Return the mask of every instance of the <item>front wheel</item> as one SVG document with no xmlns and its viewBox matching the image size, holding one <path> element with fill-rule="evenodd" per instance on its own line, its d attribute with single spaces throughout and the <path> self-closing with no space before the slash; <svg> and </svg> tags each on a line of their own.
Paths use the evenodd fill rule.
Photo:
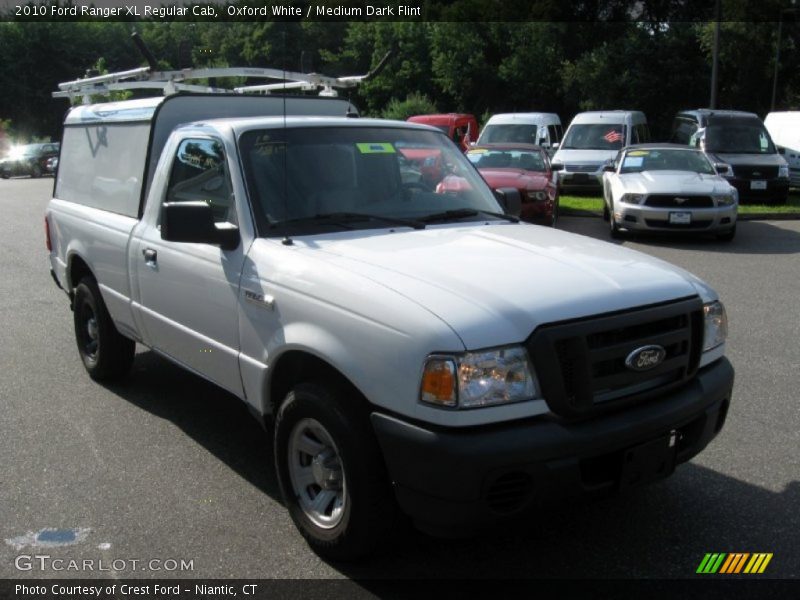
<svg viewBox="0 0 800 600">
<path fill-rule="evenodd" d="M 276 467 L 282 494 L 292 520 L 313 550 L 323 557 L 337 560 L 354 560 L 375 551 L 379 544 L 389 544 L 397 522 L 397 509 L 378 445 L 367 416 L 349 404 L 346 392 L 314 383 L 304 383 L 296 385 L 287 396 L 277 413 L 274 438 Z"/>
<path fill-rule="evenodd" d="M 615 220 L 613 212 L 609 211 L 609 234 L 612 239 L 621 239 L 622 235 L 621 231 Z"/>
<path fill-rule="evenodd" d="M 104 303 L 97 284 L 92 277 L 84 277 L 75 289 L 73 306 L 75 335 L 79 353 L 86 370 L 92 379 L 100 381 L 109 381 L 120 378 L 128 372 L 133 361 L 135 350 L 135 342 L 123 336 L 117 331 Z"/>
</svg>

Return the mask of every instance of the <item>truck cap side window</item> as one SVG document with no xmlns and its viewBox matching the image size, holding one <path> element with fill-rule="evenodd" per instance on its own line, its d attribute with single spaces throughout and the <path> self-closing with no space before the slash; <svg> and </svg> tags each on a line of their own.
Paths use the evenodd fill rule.
<svg viewBox="0 0 800 600">
<path fill-rule="evenodd" d="M 232 188 L 225 163 L 225 156 L 222 143 L 212 139 L 187 139 L 181 142 L 173 162 L 165 202 L 175 202 L 204 201 L 209 203 L 213 210 L 215 222 L 237 224 Z"/>
</svg>

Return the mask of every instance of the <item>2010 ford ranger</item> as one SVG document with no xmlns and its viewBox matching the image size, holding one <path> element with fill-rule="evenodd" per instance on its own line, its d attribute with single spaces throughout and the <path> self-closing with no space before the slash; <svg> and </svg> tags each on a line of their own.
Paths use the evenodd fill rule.
<svg viewBox="0 0 800 600">
<path fill-rule="evenodd" d="M 544 499 L 621 488 L 663 477 L 703 449 L 722 428 L 732 393 L 733 370 L 724 353 L 727 324 L 724 310 L 714 291 L 689 273 L 646 255 L 577 235 L 523 223 L 511 215 L 520 205 L 512 190 L 498 199 L 446 135 L 425 125 L 343 117 L 350 107 L 343 101 L 302 97 L 282 106 L 279 98 L 178 95 L 75 108 L 67 116 L 55 189 L 45 217 L 52 275 L 71 300 L 78 351 L 90 376 L 101 381 L 126 374 L 138 342 L 240 397 L 259 418 L 274 418 L 275 465 L 286 504 L 296 525 L 316 552 L 338 558 L 362 556 L 386 539 L 402 511 L 427 530 L 461 529 L 519 514 Z M 436 183 L 414 177 L 403 154 L 416 149 L 433 149 L 443 157 L 444 173 L 465 181 L 456 192 L 436 193 Z"/>
</svg>

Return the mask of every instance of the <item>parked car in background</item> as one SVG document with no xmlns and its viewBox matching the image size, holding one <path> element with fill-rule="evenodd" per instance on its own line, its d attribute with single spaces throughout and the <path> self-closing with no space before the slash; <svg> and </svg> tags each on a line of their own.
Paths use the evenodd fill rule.
<svg viewBox="0 0 800 600">
<path fill-rule="evenodd" d="M 53 174 L 56 172 L 58 165 L 59 157 L 56 155 L 48 158 L 45 164 L 45 168 L 47 173 Z"/>
<path fill-rule="evenodd" d="M 563 165 L 563 169 L 559 176 L 561 190 L 599 192 L 602 188 L 602 169 L 608 160 L 614 158 L 621 148 L 629 145 L 650 142 L 650 136 L 646 118 L 643 112 L 635 111 L 613 110 L 580 113 L 574 117 L 569 126 L 562 142 L 552 159 L 553 163 Z"/>
<path fill-rule="evenodd" d="M 779 153 L 766 128 L 756 114 L 742 111 L 698 109 L 679 112 L 673 122 L 671 141 L 700 148 L 708 154 L 712 163 L 730 167 L 719 171 L 738 189 L 740 200 L 751 200 L 785 204 L 788 196 L 789 184 L 789 165 Z"/>
<path fill-rule="evenodd" d="M 563 136 L 561 121 L 557 114 L 551 113 L 531 112 L 527 113 L 505 113 L 493 115 L 486 123 L 477 141 L 477 145 L 505 143 L 516 143 L 537 145 L 542 147 L 552 154 L 558 146 Z"/>
<path fill-rule="evenodd" d="M 764 120 L 764 124 L 777 148 L 788 164 L 791 187 L 800 188 L 800 111 L 770 112 Z"/>
<path fill-rule="evenodd" d="M 516 188 L 519 192 L 522 205 L 520 216 L 524 221 L 545 225 L 555 226 L 558 218 L 558 192 L 547 152 L 539 146 L 527 144 L 483 144 L 474 147 L 467 151 L 466 156 L 478 169 L 480 173 L 492 189 Z"/>
<path fill-rule="evenodd" d="M 406 121 L 410 122 L 424 124 L 433 126 L 445 132 L 450 139 L 452 140 L 464 151 L 479 137 L 479 129 L 477 121 L 474 115 L 457 113 L 443 114 L 420 115 L 409 117 Z"/>
<path fill-rule="evenodd" d="M 703 151 L 675 144 L 646 144 L 628 147 L 619 152 L 615 160 L 605 167 L 603 177 L 604 217 L 609 223 L 611 237 L 619 237 L 620 230 L 643 231 L 714 233 L 720 240 L 731 241 L 735 236 L 738 205 L 737 189 L 718 173 Z"/>
<path fill-rule="evenodd" d="M 7 156 L 0 161 L 0 177 L 5 178 L 16 176 L 27 175 L 31 177 L 38 177 L 51 172 L 47 168 L 47 160 L 59 154 L 59 143 L 39 143 L 13 147 Z"/>
</svg>

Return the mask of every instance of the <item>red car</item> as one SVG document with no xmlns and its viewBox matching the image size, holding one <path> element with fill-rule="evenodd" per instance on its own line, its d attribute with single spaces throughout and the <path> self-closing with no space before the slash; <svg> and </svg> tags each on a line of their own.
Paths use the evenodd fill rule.
<svg viewBox="0 0 800 600">
<path fill-rule="evenodd" d="M 470 147 L 470 143 L 478 138 L 479 133 L 479 129 L 477 121 L 474 115 L 457 113 L 442 114 L 418 115 L 409 117 L 406 121 L 411 122 L 424 124 L 436 127 L 440 129 L 464 151 Z"/>
<path fill-rule="evenodd" d="M 507 188 L 515 188 L 519 190 L 522 203 L 521 217 L 524 221 L 551 226 L 555 226 L 558 216 L 558 192 L 548 154 L 539 146 L 527 144 L 486 144 L 479 146 L 474 146 L 467 151 L 466 156 L 476 167 L 492 189 Z"/>
</svg>

